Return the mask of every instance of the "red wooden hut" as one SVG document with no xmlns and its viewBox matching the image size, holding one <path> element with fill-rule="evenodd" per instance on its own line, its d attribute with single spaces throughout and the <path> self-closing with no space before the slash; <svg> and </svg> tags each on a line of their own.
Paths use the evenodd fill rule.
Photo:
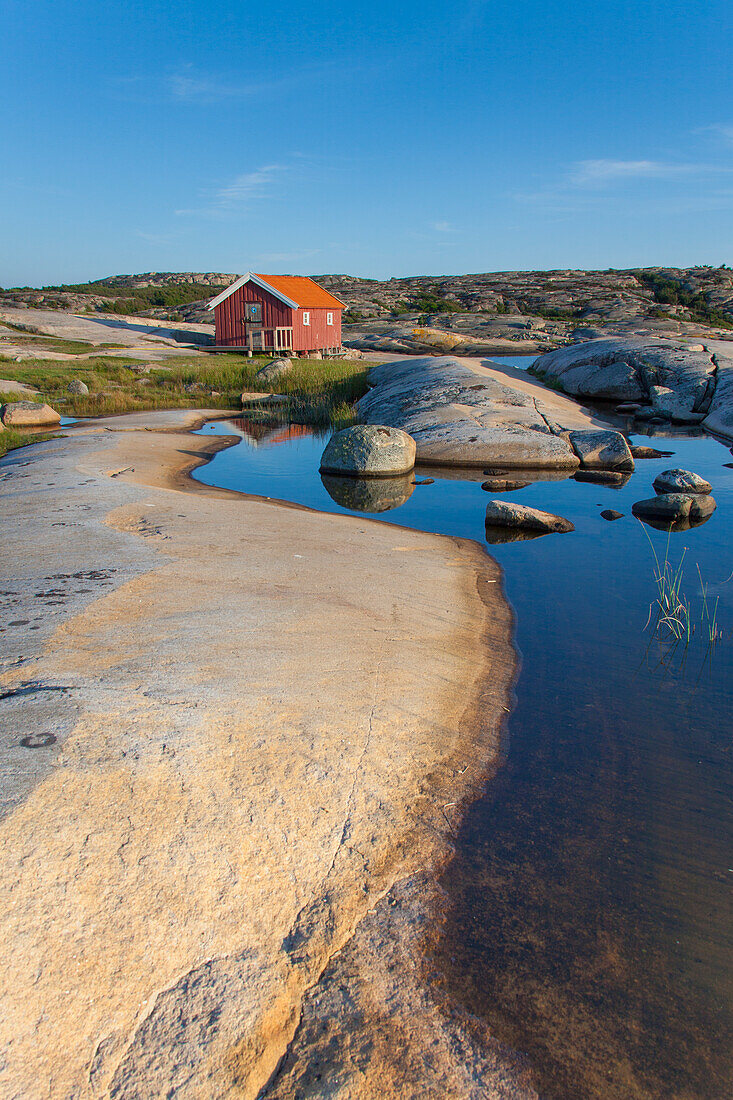
<svg viewBox="0 0 733 1100">
<path fill-rule="evenodd" d="M 344 304 L 307 276 L 270 276 L 248 272 L 212 300 L 207 308 L 215 313 L 215 347 L 220 348 L 242 347 L 251 352 L 272 352 L 276 354 L 332 354 L 341 350 L 341 317 Z"/>
</svg>

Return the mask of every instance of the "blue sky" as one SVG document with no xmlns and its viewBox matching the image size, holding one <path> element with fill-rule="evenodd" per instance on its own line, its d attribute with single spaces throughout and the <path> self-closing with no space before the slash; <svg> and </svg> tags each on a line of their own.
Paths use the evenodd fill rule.
<svg viewBox="0 0 733 1100">
<path fill-rule="evenodd" d="M 40 285 L 149 270 L 343 272 L 380 278 L 404 274 L 733 262 L 733 71 L 730 0 L 641 0 L 412 2 L 176 2 L 160 0 L 0 0 L 3 155 L 0 179 L 0 285 Z"/>
</svg>

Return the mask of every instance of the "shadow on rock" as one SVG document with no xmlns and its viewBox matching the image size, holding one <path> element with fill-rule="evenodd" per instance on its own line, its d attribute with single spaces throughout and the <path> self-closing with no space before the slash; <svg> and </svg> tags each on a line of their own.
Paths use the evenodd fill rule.
<svg viewBox="0 0 733 1100">
<path fill-rule="evenodd" d="M 353 511 L 379 513 L 400 507 L 408 500 L 414 490 L 414 482 L 411 474 L 393 478 L 365 478 L 343 477 L 327 474 L 321 474 L 322 483 L 332 499 L 342 507 Z"/>
</svg>

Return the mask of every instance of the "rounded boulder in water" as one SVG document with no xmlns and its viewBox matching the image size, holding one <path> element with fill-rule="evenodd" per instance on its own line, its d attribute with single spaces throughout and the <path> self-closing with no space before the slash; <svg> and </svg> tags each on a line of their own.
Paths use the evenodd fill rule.
<svg viewBox="0 0 733 1100">
<path fill-rule="evenodd" d="M 656 492 L 660 494 L 676 493 L 695 494 L 710 494 L 712 490 L 711 484 L 695 473 L 681 468 L 675 468 L 661 472 L 652 483 Z"/>
<path fill-rule="evenodd" d="M 681 521 L 688 521 L 693 524 L 701 522 L 708 518 L 716 510 L 716 503 L 711 495 L 668 492 L 661 495 L 634 503 L 632 513 L 637 517 L 646 521 L 660 521 L 671 524 L 675 524 Z"/>
<path fill-rule="evenodd" d="M 410 472 L 415 465 L 416 445 L 411 436 L 397 428 L 373 425 L 356 425 L 337 432 L 330 439 L 322 455 L 320 472 L 342 476 L 361 477 L 391 477 Z"/>
</svg>

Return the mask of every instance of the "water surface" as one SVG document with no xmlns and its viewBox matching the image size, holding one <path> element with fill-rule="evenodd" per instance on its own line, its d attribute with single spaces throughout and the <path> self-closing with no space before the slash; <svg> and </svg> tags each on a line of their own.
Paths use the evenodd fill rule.
<svg viewBox="0 0 733 1100">
<path fill-rule="evenodd" d="M 673 457 L 640 462 L 627 484 L 614 488 L 570 480 L 537 482 L 507 497 L 563 515 L 576 525 L 575 533 L 487 546 L 503 567 L 507 594 L 516 612 L 516 642 L 522 662 L 501 767 L 461 824 L 456 857 L 444 876 L 452 910 L 437 953 L 453 997 L 488 1020 L 496 1035 L 531 1055 L 541 1095 L 562 1100 L 717 1100 L 732 1095 L 731 1048 L 733 1013 L 731 954 L 733 858 L 733 706 L 733 473 L 729 449 L 706 435 L 670 431 L 632 440 L 675 451 Z M 328 493 L 317 470 L 325 441 L 299 429 L 267 429 L 238 421 L 242 444 L 221 452 L 194 476 L 207 483 L 296 502 L 333 513 L 351 510 Z M 435 483 L 409 486 L 404 503 L 381 514 L 392 523 L 484 541 L 485 492 L 480 488 L 481 472 L 450 474 L 434 469 L 417 472 Z M 718 510 L 708 522 L 687 532 L 669 534 L 643 526 L 630 516 L 633 501 L 652 495 L 655 474 L 676 464 L 694 470 L 712 482 Z M 646 625 L 655 595 L 652 547 L 678 564 L 684 551 L 683 586 L 695 628 L 688 645 Z M 699 571 L 723 634 L 713 645 L 700 621 L 704 609 Z M 232 433 L 231 425 L 209 424 L 201 434 Z M 599 516 L 608 507 L 625 514 L 612 523 Z"/>
</svg>

